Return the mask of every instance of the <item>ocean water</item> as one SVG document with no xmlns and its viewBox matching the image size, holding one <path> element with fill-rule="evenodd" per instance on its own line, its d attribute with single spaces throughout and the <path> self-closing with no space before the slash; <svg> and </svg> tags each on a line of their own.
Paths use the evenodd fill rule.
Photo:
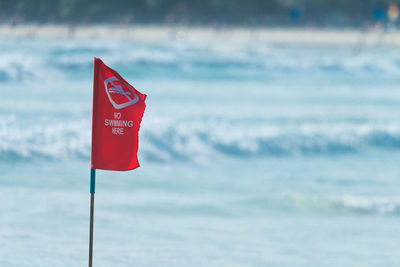
<svg viewBox="0 0 400 267">
<path fill-rule="evenodd" d="M 359 50 L 353 47 L 274 45 L 255 40 L 203 42 L 172 38 L 162 43 L 122 40 L 62 39 L 0 39 L 0 266 L 86 266 L 88 256 L 89 208 L 89 176 L 93 56 L 100 57 L 148 97 L 140 134 L 139 156 L 141 168 L 128 172 L 98 171 L 95 203 L 94 266 L 400 266 L 400 220 L 400 49 L 393 47 L 370 47 Z"/>
</svg>

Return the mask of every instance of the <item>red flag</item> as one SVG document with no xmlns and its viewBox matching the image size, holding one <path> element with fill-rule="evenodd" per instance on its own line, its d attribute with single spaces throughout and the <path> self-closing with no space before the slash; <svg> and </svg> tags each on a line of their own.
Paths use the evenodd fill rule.
<svg viewBox="0 0 400 267">
<path fill-rule="evenodd" d="M 99 58 L 94 58 L 93 102 L 92 133 L 91 168 L 96 169 L 125 171 L 139 167 L 139 163 L 137 158 L 138 144 L 138 134 L 143 114 L 146 106 L 145 103 L 146 95 L 141 93 L 128 83 L 114 70 L 105 65 Z"/>
</svg>

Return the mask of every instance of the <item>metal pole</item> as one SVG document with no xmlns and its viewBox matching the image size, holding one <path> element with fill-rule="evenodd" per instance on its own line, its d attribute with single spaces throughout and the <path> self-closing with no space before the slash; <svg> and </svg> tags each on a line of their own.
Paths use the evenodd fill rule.
<svg viewBox="0 0 400 267">
<path fill-rule="evenodd" d="M 94 204 L 95 184 L 95 169 L 91 169 L 90 184 L 91 203 L 90 206 L 90 231 L 89 250 L 89 267 L 92 267 L 93 246 L 93 226 L 94 208 Z"/>
</svg>

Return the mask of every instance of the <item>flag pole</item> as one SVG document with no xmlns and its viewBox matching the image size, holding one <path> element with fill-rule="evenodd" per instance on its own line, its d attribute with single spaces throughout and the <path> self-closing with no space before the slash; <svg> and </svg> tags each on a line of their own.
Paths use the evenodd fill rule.
<svg viewBox="0 0 400 267">
<path fill-rule="evenodd" d="M 91 197 L 90 210 L 90 229 L 89 248 L 89 267 L 92 267 L 93 246 L 93 226 L 94 208 L 94 204 L 95 184 L 95 169 L 92 168 L 91 170 L 90 181 L 90 193 Z"/>
</svg>

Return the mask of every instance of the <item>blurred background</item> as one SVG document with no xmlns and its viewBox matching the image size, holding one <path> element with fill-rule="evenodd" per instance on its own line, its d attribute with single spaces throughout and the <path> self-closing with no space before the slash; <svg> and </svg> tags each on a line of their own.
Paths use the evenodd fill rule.
<svg viewBox="0 0 400 267">
<path fill-rule="evenodd" d="M 93 57 L 99 57 L 148 97 L 140 133 L 139 156 L 141 167 L 131 172 L 97 171 L 94 232 L 94 266 L 399 266 L 400 217 L 400 35 L 397 30 L 400 1 L 318 1 L 314 0 L 238 1 L 213 0 L 201 1 L 116 1 L 64 0 L 53 1 L 1 0 L 0 8 L 0 266 L 86 266 L 88 258 L 89 216 L 89 191 Z"/>
<path fill-rule="evenodd" d="M 394 14 L 398 15 L 397 5 L 400 1 L 382 0 L 355 0 L 351 1 L 339 0 L 272 0 L 268 1 L 258 0 L 241 1 L 237 0 L 154 0 L 137 0 L 133 1 L 121 0 L 116 0 L 111 3 L 104 0 L 95 1 L 91 0 L 37 0 L 33 1 L 25 0 L 3 0 L 0 4 L 0 18 L 2 22 L 15 23 L 37 22 L 42 23 L 130 23 L 164 23 L 171 24 L 178 23 L 188 25 L 242 25 L 258 27 L 263 26 L 288 26 L 293 25 L 312 26 L 347 27 L 364 27 L 368 24 L 390 20 Z"/>
</svg>

